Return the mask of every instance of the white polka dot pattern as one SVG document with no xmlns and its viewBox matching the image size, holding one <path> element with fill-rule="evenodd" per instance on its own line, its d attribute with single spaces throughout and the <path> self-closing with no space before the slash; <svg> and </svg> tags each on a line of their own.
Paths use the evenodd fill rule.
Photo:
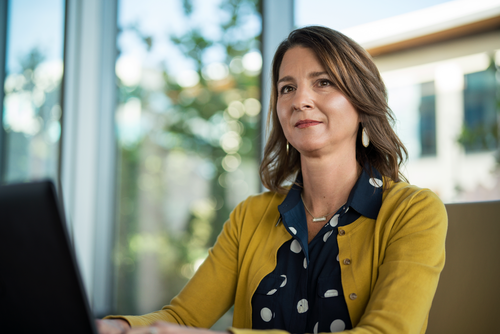
<svg viewBox="0 0 500 334">
<path fill-rule="evenodd" d="M 324 242 L 326 242 L 331 235 L 332 235 L 333 231 L 334 230 L 331 230 L 324 234 L 323 239 Z"/>
<path fill-rule="evenodd" d="M 306 299 L 302 299 L 298 302 L 297 307 L 298 313 L 303 313 L 307 312 L 308 308 L 308 301 Z"/>
<path fill-rule="evenodd" d="M 277 289 L 273 289 L 271 290 L 266 294 L 269 295 L 274 295 L 272 294 L 276 293 Z"/>
<path fill-rule="evenodd" d="M 369 182 L 373 187 L 378 188 L 382 187 L 383 185 L 383 181 L 377 178 L 371 178 L 370 177 Z"/>
<path fill-rule="evenodd" d="M 332 322 L 330 328 L 331 332 L 339 332 L 344 330 L 345 328 L 345 323 L 341 319 L 337 319 Z"/>
<path fill-rule="evenodd" d="M 255 329 L 269 330 L 275 328 L 281 328 L 291 332 L 298 327 L 311 334 L 342 332 L 352 328 L 346 301 L 356 299 L 357 295 L 351 291 L 344 297 L 341 279 L 341 268 L 353 263 L 349 255 L 342 253 L 342 262 L 340 262 L 340 250 L 338 242 L 347 237 L 350 226 L 363 214 L 375 216 L 379 207 L 374 203 L 381 203 L 385 181 L 375 169 L 372 176 L 363 171 L 356 184 L 355 191 L 351 192 L 346 203 L 335 212 L 327 216 L 325 220 L 317 225 L 318 235 L 309 242 L 307 224 L 308 213 L 303 206 L 301 200 L 297 201 L 303 188 L 293 186 L 282 206 L 289 211 L 279 213 L 283 216 L 280 221 L 286 230 L 282 230 L 288 237 L 276 253 L 276 268 L 264 278 L 252 298 L 252 324 Z M 315 292 L 309 291 L 305 285 L 309 282 L 315 282 Z M 290 330 L 290 323 L 295 326 Z M 353 210 L 349 207 L 353 204 Z"/>
<path fill-rule="evenodd" d="M 280 276 L 284 278 L 284 280 L 280 286 L 281 288 L 285 286 L 287 283 L 287 279 L 286 275 L 282 275 Z"/>
<path fill-rule="evenodd" d="M 338 225 L 339 214 L 335 214 L 331 219 L 329 223 L 332 227 L 334 227 Z"/>
<path fill-rule="evenodd" d="M 324 295 L 325 298 L 334 297 L 338 296 L 338 291 L 335 289 L 329 289 L 331 290 L 327 290 Z"/>
<path fill-rule="evenodd" d="M 272 319 L 272 311 L 268 308 L 266 307 L 262 309 L 260 313 L 263 321 L 268 322 Z"/>
<path fill-rule="evenodd" d="M 298 240 L 295 239 L 291 244 L 290 248 L 292 252 L 296 253 L 300 253 L 302 249 L 302 248 Z"/>
</svg>

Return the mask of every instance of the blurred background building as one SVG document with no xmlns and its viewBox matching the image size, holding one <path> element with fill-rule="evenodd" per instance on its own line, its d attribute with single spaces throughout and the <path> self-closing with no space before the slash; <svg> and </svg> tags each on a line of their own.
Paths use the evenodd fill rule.
<svg viewBox="0 0 500 334">
<path fill-rule="evenodd" d="M 410 182 L 433 190 L 446 202 L 500 199 L 499 139 L 500 125 L 500 0 L 357 1 L 352 3 L 321 0 L 144 0 L 74 1 L 52 0 L 0 0 L 0 79 L 3 83 L 0 136 L 0 179 L 2 184 L 48 178 L 55 180 L 66 206 L 67 222 L 74 242 L 88 294 L 96 316 L 112 313 L 138 314 L 152 311 L 169 302 L 200 265 L 236 203 L 262 190 L 258 174 L 270 88 L 269 70 L 275 47 L 294 28 L 318 23 L 341 31 L 360 43 L 371 53 L 387 85 L 390 105 L 396 117 L 394 127 L 411 154 L 404 171 Z M 230 324 L 231 311 L 216 326 L 223 328 Z"/>
<path fill-rule="evenodd" d="M 396 130 L 409 151 L 410 159 L 405 173 L 413 184 L 430 188 L 438 194 L 444 202 L 492 200 L 500 198 L 499 141 L 499 113 L 500 99 L 498 85 L 500 74 L 498 67 L 500 59 L 500 7 L 493 1 L 477 2 L 473 6 L 467 1 L 451 1 L 439 5 L 346 29 L 346 33 L 362 43 L 374 58 L 388 88 L 390 105 L 397 119 Z"/>
</svg>

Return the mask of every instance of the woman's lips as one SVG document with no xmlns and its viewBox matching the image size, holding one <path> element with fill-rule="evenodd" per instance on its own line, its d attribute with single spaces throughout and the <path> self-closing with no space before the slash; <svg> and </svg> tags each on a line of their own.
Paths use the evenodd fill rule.
<svg viewBox="0 0 500 334">
<path fill-rule="evenodd" d="M 305 128 L 313 126 L 320 124 L 321 124 L 321 122 L 313 120 L 306 119 L 308 120 L 304 120 L 298 121 L 295 125 L 295 127 L 300 128 L 298 129 Z"/>
</svg>

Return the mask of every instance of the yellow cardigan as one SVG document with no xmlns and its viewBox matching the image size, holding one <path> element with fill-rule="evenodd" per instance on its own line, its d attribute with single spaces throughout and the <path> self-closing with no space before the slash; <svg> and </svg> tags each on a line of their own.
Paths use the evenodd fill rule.
<svg viewBox="0 0 500 334">
<path fill-rule="evenodd" d="M 433 192 L 400 182 L 389 182 L 389 187 L 384 191 L 382 205 L 376 220 L 361 217 L 351 224 L 339 228 L 338 240 L 343 290 L 353 327 L 350 333 L 425 333 L 431 304 L 445 260 L 445 239 L 447 228 L 447 217 L 444 205 Z M 233 327 L 228 330 L 235 334 L 250 334 L 252 314 L 251 299 L 261 280 L 275 268 L 278 248 L 291 237 L 281 222 L 277 224 L 279 217 L 277 206 L 285 199 L 283 195 L 268 192 L 250 197 L 235 208 L 206 260 L 181 292 L 162 310 L 141 316 L 113 316 L 108 318 L 125 318 L 133 327 L 146 326 L 159 320 L 195 327 L 209 328 L 234 304 Z M 268 333 L 287 333 L 281 330 L 273 330 Z"/>
</svg>

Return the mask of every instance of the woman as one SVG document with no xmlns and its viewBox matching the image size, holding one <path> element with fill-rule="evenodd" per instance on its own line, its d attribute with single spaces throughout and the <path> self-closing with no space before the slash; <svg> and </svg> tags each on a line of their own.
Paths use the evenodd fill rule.
<svg viewBox="0 0 500 334">
<path fill-rule="evenodd" d="M 247 199 L 234 210 L 207 259 L 181 293 L 160 311 L 139 317 L 120 317 L 98 323 L 102 333 L 123 332 L 131 325 L 136 328 L 129 333 L 175 333 L 204 331 L 191 327 L 208 328 L 234 304 L 233 333 L 238 334 L 254 329 L 275 329 L 296 333 L 338 332 L 351 329 L 353 333 L 424 333 L 431 304 L 444 263 L 447 219 L 443 203 L 430 191 L 403 182 L 399 168 L 406 155 L 406 150 L 390 126 L 392 119 L 386 100 L 386 90 L 378 71 L 367 52 L 344 35 L 325 27 L 307 27 L 293 31 L 276 51 L 272 71 L 273 86 L 269 118 L 271 129 L 260 171 L 262 182 L 270 191 Z M 190 328 L 163 323 L 146 328 L 157 321 L 186 325 Z"/>
</svg>

